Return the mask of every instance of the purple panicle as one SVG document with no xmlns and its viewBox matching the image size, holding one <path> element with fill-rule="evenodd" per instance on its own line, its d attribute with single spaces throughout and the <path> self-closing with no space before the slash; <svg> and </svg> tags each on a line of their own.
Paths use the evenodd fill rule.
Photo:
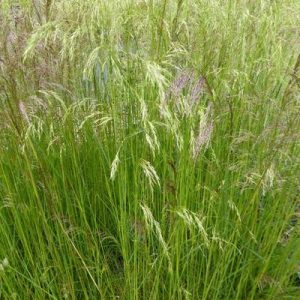
<svg viewBox="0 0 300 300">
<path fill-rule="evenodd" d="M 202 75 L 196 82 L 193 87 L 190 94 L 190 102 L 191 106 L 195 106 L 193 105 L 198 101 L 201 94 L 203 93 L 204 89 L 203 90 L 205 83 L 205 79 Z"/>
<path fill-rule="evenodd" d="M 181 92 L 190 82 L 193 79 L 194 75 L 192 71 L 184 71 L 180 73 L 179 73 L 169 88 L 166 94 L 166 98 L 169 98 L 170 96 L 179 97 L 179 96 Z"/>
</svg>

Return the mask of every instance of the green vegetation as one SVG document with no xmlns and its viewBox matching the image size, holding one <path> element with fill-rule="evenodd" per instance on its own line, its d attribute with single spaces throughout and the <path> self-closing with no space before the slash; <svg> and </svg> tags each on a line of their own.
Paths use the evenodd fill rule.
<svg viewBox="0 0 300 300">
<path fill-rule="evenodd" d="M 300 51 L 300 4 L 298 0 L 227 1 L 217 0 L 1 0 L 0 5 L 0 140 L 0 299 L 221 299 L 300 299 L 300 187 L 300 119 L 299 115 Z"/>
</svg>

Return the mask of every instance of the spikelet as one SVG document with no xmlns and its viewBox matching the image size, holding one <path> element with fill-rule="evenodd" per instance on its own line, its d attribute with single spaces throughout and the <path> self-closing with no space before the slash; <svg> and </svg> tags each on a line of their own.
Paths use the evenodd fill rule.
<svg viewBox="0 0 300 300">
<path fill-rule="evenodd" d="M 156 185 L 160 187 L 160 181 L 159 177 L 156 172 L 154 168 L 149 161 L 143 160 L 143 158 L 140 162 L 140 166 L 142 167 L 143 171 L 149 182 L 152 191 L 154 187 Z"/>
<path fill-rule="evenodd" d="M 177 146 L 179 150 L 181 150 L 183 146 L 183 137 L 181 133 L 179 128 L 180 126 L 180 121 L 175 114 L 172 115 L 170 111 L 170 110 L 166 109 L 165 112 L 164 116 L 166 124 L 167 129 L 172 133 L 174 137 L 176 142 L 176 146 Z"/>
<path fill-rule="evenodd" d="M 264 194 L 265 196 L 267 192 L 272 189 L 274 185 L 274 181 L 276 177 L 276 170 L 274 164 L 273 162 L 267 170 L 262 181 L 263 196 Z"/>
<path fill-rule="evenodd" d="M 89 120 L 94 118 L 100 114 L 100 112 L 96 112 L 92 113 L 84 118 L 84 119 L 80 124 L 78 128 L 78 131 L 81 131 L 86 122 L 90 121 Z"/>
<path fill-rule="evenodd" d="M 140 205 L 144 215 L 146 227 L 148 230 L 154 232 L 154 233 L 160 244 L 163 250 L 163 252 L 169 263 L 169 270 L 171 273 L 172 269 L 171 262 L 167 244 L 163 237 L 161 229 L 159 222 L 155 220 L 153 215 L 149 207 L 145 205 Z"/>
<path fill-rule="evenodd" d="M 176 98 L 178 98 L 183 89 L 189 85 L 191 81 L 194 77 L 194 73 L 192 71 L 188 70 L 178 73 L 175 79 L 170 86 L 166 93 L 165 98 L 167 100 L 172 96 Z"/>
<path fill-rule="evenodd" d="M 148 61 L 146 63 L 145 61 L 146 73 L 146 79 L 152 83 L 152 84 L 157 86 L 160 98 L 163 98 L 165 86 L 166 86 L 166 79 L 165 75 L 166 71 L 160 66 L 154 62 Z"/>
<path fill-rule="evenodd" d="M 115 178 L 119 163 L 120 163 L 119 154 L 119 150 L 116 154 L 116 155 L 111 165 L 110 178 L 113 181 Z"/>
<path fill-rule="evenodd" d="M 143 121 L 143 126 L 145 133 L 146 141 L 148 144 L 154 156 L 155 156 L 155 151 L 158 150 L 159 150 L 160 146 L 157 136 L 155 127 L 151 121 L 149 121 L 148 116 L 148 109 L 146 104 L 144 100 L 142 99 L 140 99 L 141 111 L 142 123 Z"/>
<path fill-rule="evenodd" d="M 182 209 L 175 212 L 177 213 L 177 214 L 188 226 L 196 228 L 200 232 L 203 239 L 206 247 L 209 247 L 209 243 L 210 244 L 208 235 L 203 225 L 203 222 L 202 222 L 197 214 L 188 210 L 185 208 Z"/>
<path fill-rule="evenodd" d="M 144 100 L 142 99 L 138 100 L 140 101 L 140 105 L 141 111 L 142 120 L 145 121 L 148 119 L 148 109 L 146 104 Z"/>
<path fill-rule="evenodd" d="M 241 223 L 241 216 L 239 211 L 237 207 L 233 201 L 232 200 L 228 200 L 228 204 L 231 210 L 235 212 L 237 216 L 240 223 Z"/>
<path fill-rule="evenodd" d="M 94 123 L 96 127 L 99 127 L 104 126 L 108 123 L 113 120 L 113 118 L 109 116 L 106 116 L 102 117 L 100 119 L 96 119 Z"/>
<path fill-rule="evenodd" d="M 199 99 L 201 95 L 202 95 L 204 91 L 205 79 L 202 75 L 196 82 L 192 88 L 190 93 L 189 100 L 190 109 L 192 109 Z"/>
<path fill-rule="evenodd" d="M 23 101 L 19 101 L 19 110 L 22 116 L 27 123 L 30 123 L 29 117 L 27 111 L 26 107 Z"/>
<path fill-rule="evenodd" d="M 195 73 L 190 70 L 186 70 L 178 73 L 178 74 L 168 89 L 163 100 L 160 105 L 160 112 L 163 117 L 167 108 L 167 104 L 169 99 L 173 99 L 176 106 L 178 110 L 184 114 L 189 115 L 197 111 L 193 110 L 193 109 L 200 99 L 204 92 L 211 94 L 206 78 L 204 76 L 200 76 L 197 80 L 195 77 Z M 181 97 L 182 93 L 186 87 L 187 93 L 186 97 Z"/>
<path fill-rule="evenodd" d="M 83 74 L 84 78 L 90 79 L 92 78 L 94 69 L 97 63 L 99 63 L 100 59 L 99 58 L 99 54 L 101 50 L 101 47 L 95 47 L 97 48 L 93 49 L 89 55 L 83 70 Z"/>
<path fill-rule="evenodd" d="M 213 229 L 211 240 L 215 242 L 217 242 L 216 243 L 221 251 L 223 252 L 226 245 L 230 245 L 232 247 L 236 249 L 240 256 L 242 254 L 241 250 L 234 244 L 222 238 L 218 235 L 217 234 L 215 229 Z"/>
<path fill-rule="evenodd" d="M 146 129 L 146 139 L 152 151 L 153 155 L 155 155 L 155 150 L 159 150 L 160 146 L 157 136 L 155 127 L 152 122 L 149 121 L 145 124 L 147 124 Z"/>
<path fill-rule="evenodd" d="M 213 130 L 213 122 L 211 119 L 211 103 L 207 108 L 206 112 L 203 116 L 200 122 L 199 127 L 198 134 L 194 141 L 193 154 L 193 159 L 196 160 L 200 152 L 203 147 L 207 147 L 209 142 L 210 141 Z"/>
</svg>

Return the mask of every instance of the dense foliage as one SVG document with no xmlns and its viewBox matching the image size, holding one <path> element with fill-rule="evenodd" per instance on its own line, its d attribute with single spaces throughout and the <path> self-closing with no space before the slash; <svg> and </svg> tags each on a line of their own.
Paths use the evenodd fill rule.
<svg viewBox="0 0 300 300">
<path fill-rule="evenodd" d="M 296 0 L 271 1 L 225 0 L 1 0 L 0 5 L 0 214 L 0 299 L 229 299 L 300 299 L 300 188 L 300 127 L 299 108 L 300 58 L 299 54 L 300 2 Z"/>
</svg>

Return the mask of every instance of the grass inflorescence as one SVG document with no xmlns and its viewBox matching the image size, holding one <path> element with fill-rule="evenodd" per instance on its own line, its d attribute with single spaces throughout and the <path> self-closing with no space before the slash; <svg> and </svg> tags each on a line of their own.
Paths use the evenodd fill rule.
<svg viewBox="0 0 300 300">
<path fill-rule="evenodd" d="M 0 4 L 0 115 L 0 299 L 204 299 L 300 299 L 300 188 L 300 134 L 299 101 L 300 51 L 299 44 L 300 6 L 297 0 L 270 1 L 168 0 L 75 0 L 16 1 L 4 0 Z"/>
</svg>

